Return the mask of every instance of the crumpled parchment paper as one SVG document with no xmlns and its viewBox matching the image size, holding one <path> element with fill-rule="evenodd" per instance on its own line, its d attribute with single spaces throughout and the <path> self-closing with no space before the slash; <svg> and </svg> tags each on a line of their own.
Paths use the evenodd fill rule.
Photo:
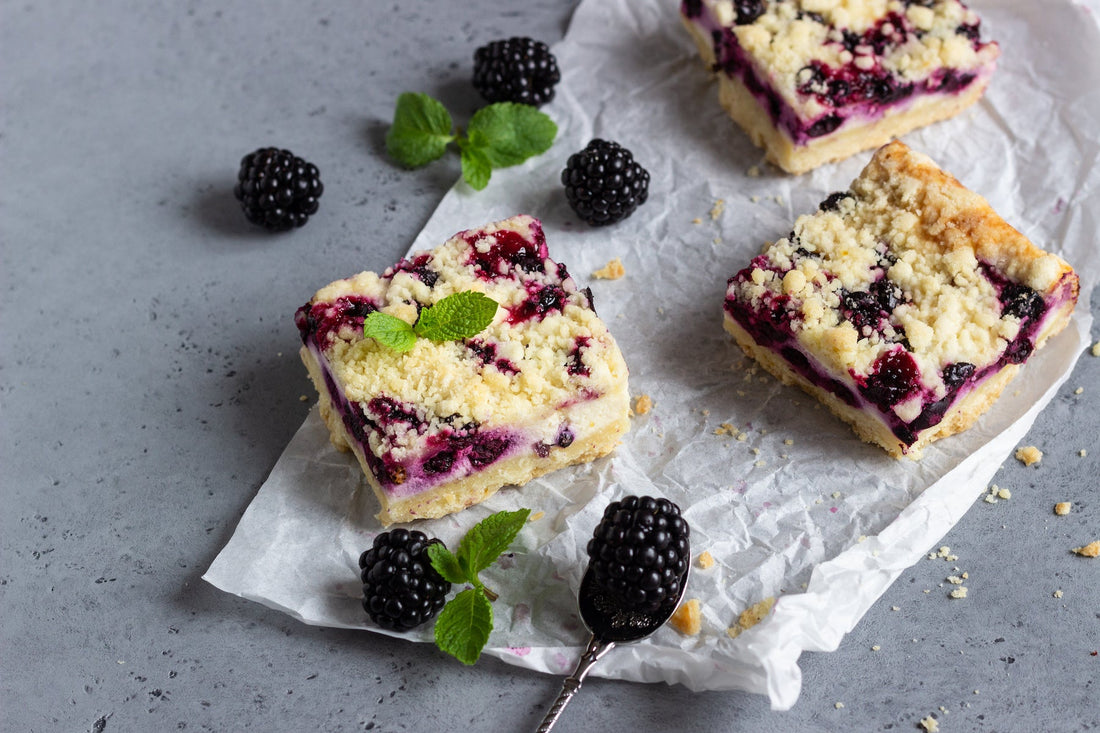
<svg viewBox="0 0 1100 733">
<path fill-rule="evenodd" d="M 788 709 L 799 697 L 801 652 L 832 650 L 897 576 L 927 553 L 968 509 L 1070 372 L 1090 335 L 1089 297 L 1100 265 L 1100 171 L 1096 130 L 1100 129 L 1100 36 L 1087 11 L 1065 0 L 976 2 L 985 35 L 1001 42 L 1003 57 L 985 100 L 957 118 L 905 136 L 906 141 L 988 198 L 996 210 L 1039 245 L 1063 255 L 1080 273 L 1082 300 L 1069 327 L 1035 356 L 977 427 L 928 447 L 921 462 L 897 461 L 862 441 L 811 399 L 754 367 L 723 332 L 721 308 L 726 279 L 831 191 L 846 188 L 871 153 L 794 178 L 775 171 L 721 111 L 715 88 L 679 22 L 675 0 L 587 0 L 578 7 L 566 38 L 554 48 L 565 77 L 548 112 L 561 128 L 552 150 L 518 168 L 498 170 L 482 193 L 457 182 L 411 247 L 430 250 L 457 231 L 524 212 L 543 220 L 551 255 L 594 291 L 596 307 L 615 335 L 631 368 L 631 393 L 651 396 L 653 411 L 637 417 L 614 456 L 503 490 L 479 507 L 416 526 L 454 546 L 467 528 L 492 512 L 528 506 L 536 513 L 508 555 L 482 577 L 501 597 L 494 605 L 496 625 L 485 653 L 520 666 L 562 676 L 573 668 L 587 637 L 577 615 L 575 596 L 586 562 L 583 549 L 608 501 L 629 493 L 663 495 L 679 503 L 691 525 L 693 553 L 708 551 L 718 562 L 710 570 L 693 569 L 687 596 L 702 601 L 704 631 L 690 639 L 667 627 L 645 642 L 618 648 L 598 664 L 592 674 L 635 681 L 679 683 L 693 689 L 741 689 L 768 695 L 773 708 Z M 379 531 L 376 501 L 352 458 L 333 449 L 315 408 L 281 457 L 204 579 L 216 586 L 313 624 L 376 631 L 361 609 L 357 559 Z M 653 176 L 649 200 L 629 219 L 612 228 L 592 229 L 578 222 L 564 201 L 558 177 L 567 157 L 598 135 L 628 146 Z M 727 632 L 742 611 L 770 596 L 778 599 L 771 615 L 734 639 Z M 627 275 L 615 282 L 590 276 L 614 257 L 621 258 Z M 431 625 L 404 636 L 431 643 Z"/>
</svg>

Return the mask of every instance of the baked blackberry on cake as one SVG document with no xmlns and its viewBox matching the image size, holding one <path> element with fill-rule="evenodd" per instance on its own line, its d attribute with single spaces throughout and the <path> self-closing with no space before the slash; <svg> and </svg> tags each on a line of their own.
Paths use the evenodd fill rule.
<svg viewBox="0 0 1100 733">
<path fill-rule="evenodd" d="M 720 103 L 774 164 L 791 173 L 800 173 L 860 151 L 875 148 L 913 129 L 951 117 L 979 99 L 988 84 L 1000 52 L 997 43 L 980 41 L 980 18 L 959 0 L 682 0 L 681 18 L 693 37 L 707 66 L 718 75 Z"/>
<path fill-rule="evenodd" d="M 294 316 L 303 340 L 301 354 L 320 396 L 320 411 L 336 446 L 354 452 L 381 504 L 382 524 L 446 515 L 478 503 L 505 485 L 520 484 L 554 469 L 595 459 L 612 451 L 628 427 L 627 369 L 617 345 L 593 309 L 590 291 L 578 289 L 564 266 L 549 258 L 541 223 L 527 215 L 459 233 L 437 249 L 413 254 L 379 275 L 367 271 L 321 288 Z M 418 338 L 408 352 L 398 352 L 363 334 L 363 321 L 376 310 L 414 324 L 420 313 L 450 294 L 479 291 L 500 304 L 491 324 L 476 336 L 447 342 Z"/>
<path fill-rule="evenodd" d="M 729 281 L 724 306 L 724 326 L 749 355 L 784 382 L 798 384 L 853 426 L 858 435 L 897 456 L 917 457 L 929 442 L 964 430 L 989 408 L 1032 352 L 1066 325 L 1077 300 L 1079 278 L 1063 260 L 1038 248 L 995 213 L 984 198 L 968 190 L 923 155 L 896 141 L 878 150 L 848 191 L 828 195 L 815 213 L 799 217 L 789 235 L 770 245 Z"/>
</svg>

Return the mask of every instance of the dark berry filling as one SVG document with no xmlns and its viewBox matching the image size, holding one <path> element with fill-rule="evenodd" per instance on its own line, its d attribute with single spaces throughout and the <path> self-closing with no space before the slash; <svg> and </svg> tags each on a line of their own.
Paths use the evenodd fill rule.
<svg viewBox="0 0 1100 733">
<path fill-rule="evenodd" d="M 562 312 L 567 296 L 564 290 L 560 285 L 554 284 L 542 285 L 533 283 L 527 285 L 528 297 L 522 303 L 510 309 L 510 314 L 507 320 L 511 324 L 516 324 L 531 320 L 536 320 L 540 321 L 552 312 Z"/>
<path fill-rule="evenodd" d="M 581 376 L 590 376 L 590 371 L 587 365 L 583 364 L 582 353 L 587 347 L 590 342 L 590 337 L 582 336 L 576 339 L 573 349 L 570 352 L 567 363 L 567 370 L 569 374 Z"/>
<path fill-rule="evenodd" d="M 475 339 L 468 339 L 465 345 L 483 365 L 487 366 L 492 365 L 502 373 L 514 375 L 519 373 L 519 369 L 509 360 L 498 356 L 496 344 Z"/>
<path fill-rule="evenodd" d="M 295 313 L 295 322 L 304 343 L 311 338 L 322 348 L 326 347 L 335 335 L 346 326 L 350 326 L 355 330 L 361 333 L 363 321 L 369 313 L 379 310 L 371 300 L 363 296 L 340 296 L 333 302 L 302 305 Z"/>
<path fill-rule="evenodd" d="M 428 253 L 424 253 L 417 256 L 411 260 L 403 259 L 394 266 L 385 276 L 391 276 L 398 272 L 406 272 L 415 276 L 429 288 L 434 287 L 440 275 L 434 270 L 427 266 L 433 257 Z"/>
<path fill-rule="evenodd" d="M 479 277 L 489 280 L 510 276 L 515 268 L 527 273 L 545 273 L 544 261 L 548 256 L 545 240 L 541 227 L 532 227 L 533 241 L 529 241 L 520 234 L 509 230 L 500 230 L 491 235 L 493 242 L 484 252 L 477 246 L 482 237 L 475 232 L 464 237 L 471 247 L 470 264 L 474 267 Z"/>
<path fill-rule="evenodd" d="M 860 386 L 861 392 L 866 399 L 877 406 L 884 412 L 910 398 L 917 390 L 920 383 L 919 368 L 909 353 L 902 348 L 884 353 L 876 360 L 872 372 Z"/>
</svg>

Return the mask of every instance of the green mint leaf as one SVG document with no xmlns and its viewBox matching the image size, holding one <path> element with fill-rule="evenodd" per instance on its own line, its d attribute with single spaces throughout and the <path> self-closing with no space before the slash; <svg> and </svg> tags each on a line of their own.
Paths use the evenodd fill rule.
<svg viewBox="0 0 1100 733">
<path fill-rule="evenodd" d="M 461 145 L 461 165 L 463 178 L 474 190 L 483 190 L 487 185 L 491 176 L 492 164 L 483 149 L 467 142 Z"/>
<path fill-rule="evenodd" d="M 473 336 L 485 329 L 492 322 L 498 307 L 497 302 L 477 291 L 464 291 L 447 296 L 431 306 L 422 310 L 414 328 L 416 335 L 436 341 L 459 340 Z"/>
<path fill-rule="evenodd" d="M 448 144 L 455 139 L 452 129 L 452 117 L 442 104 L 426 94 L 405 92 L 398 97 L 393 123 L 386 135 L 386 148 L 389 155 L 404 166 L 412 168 L 422 166 L 441 157 L 444 153 Z"/>
<path fill-rule="evenodd" d="M 547 115 L 528 105 L 509 102 L 502 102 L 489 105 L 478 110 L 471 119 L 467 128 L 467 135 L 470 143 L 482 152 L 493 169 L 516 165 L 535 155 L 547 152 L 557 135 L 557 126 Z"/>
<path fill-rule="evenodd" d="M 489 516 L 470 529 L 460 543 L 457 553 L 458 562 L 468 569 L 474 576 L 494 563 L 514 540 L 526 522 L 530 514 L 530 509 L 522 509 L 511 512 L 502 511 Z"/>
<path fill-rule="evenodd" d="M 364 319 L 363 332 L 365 337 L 374 339 L 386 346 L 398 352 L 405 352 L 412 348 L 417 338 L 412 326 L 403 320 L 391 315 L 378 311 L 373 311 Z"/>
<path fill-rule="evenodd" d="M 487 642 L 493 626 L 493 613 L 489 600 L 480 588 L 468 588 L 457 595 L 447 603 L 435 622 L 434 635 L 437 646 L 443 651 L 453 656 L 465 665 L 473 665 L 478 659 L 482 650 Z"/>
<path fill-rule="evenodd" d="M 432 566 L 446 581 L 457 584 L 463 584 L 471 581 L 470 577 L 461 566 L 456 556 L 440 542 L 433 542 L 427 546 L 427 552 Z"/>
</svg>

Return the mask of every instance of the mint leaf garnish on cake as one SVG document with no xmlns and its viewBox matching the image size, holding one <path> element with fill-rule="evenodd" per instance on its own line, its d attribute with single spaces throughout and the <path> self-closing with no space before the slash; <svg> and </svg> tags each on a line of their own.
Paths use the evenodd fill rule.
<svg viewBox="0 0 1100 733">
<path fill-rule="evenodd" d="M 435 304 L 422 310 L 414 329 L 418 336 L 435 341 L 444 341 L 459 340 L 477 335 L 491 323 L 496 313 L 498 306 L 497 302 L 477 291 L 465 291 L 446 296 Z"/>
<path fill-rule="evenodd" d="M 416 341 L 417 337 L 412 325 L 394 316 L 378 311 L 369 314 L 364 320 L 363 328 L 364 336 L 373 339 L 397 352 L 405 352 L 412 348 Z"/>
<path fill-rule="evenodd" d="M 470 585 L 445 605 L 436 622 L 434 632 L 437 646 L 466 665 L 475 664 L 493 629 L 493 616 L 491 601 L 497 599 L 497 594 L 485 587 L 478 577 L 479 573 L 493 564 L 515 539 L 530 515 L 530 509 L 521 509 L 511 512 L 498 512 L 486 518 L 469 530 L 454 554 L 442 544 L 432 544 L 426 549 L 433 568 L 448 582 Z"/>
<path fill-rule="evenodd" d="M 498 307 L 497 302 L 477 291 L 467 291 L 453 294 L 445 297 L 433 305 L 423 307 L 415 324 L 410 324 L 395 316 L 378 311 L 371 312 L 364 318 L 363 331 L 365 337 L 372 338 L 397 352 L 405 352 L 413 347 L 418 337 L 436 341 L 457 341 L 477 335 L 492 322 Z"/>
<path fill-rule="evenodd" d="M 547 115 L 528 105 L 509 102 L 498 102 L 478 110 L 471 119 L 465 135 L 454 128 L 451 115 L 440 102 L 425 94 L 405 92 L 399 96 L 392 125 L 386 136 L 387 153 L 396 161 L 409 168 L 421 167 L 443 156 L 449 143 L 454 142 L 460 150 L 463 178 L 474 190 L 481 190 L 489 183 L 492 169 L 514 166 L 549 149 L 557 135 L 557 126 Z"/>
</svg>

